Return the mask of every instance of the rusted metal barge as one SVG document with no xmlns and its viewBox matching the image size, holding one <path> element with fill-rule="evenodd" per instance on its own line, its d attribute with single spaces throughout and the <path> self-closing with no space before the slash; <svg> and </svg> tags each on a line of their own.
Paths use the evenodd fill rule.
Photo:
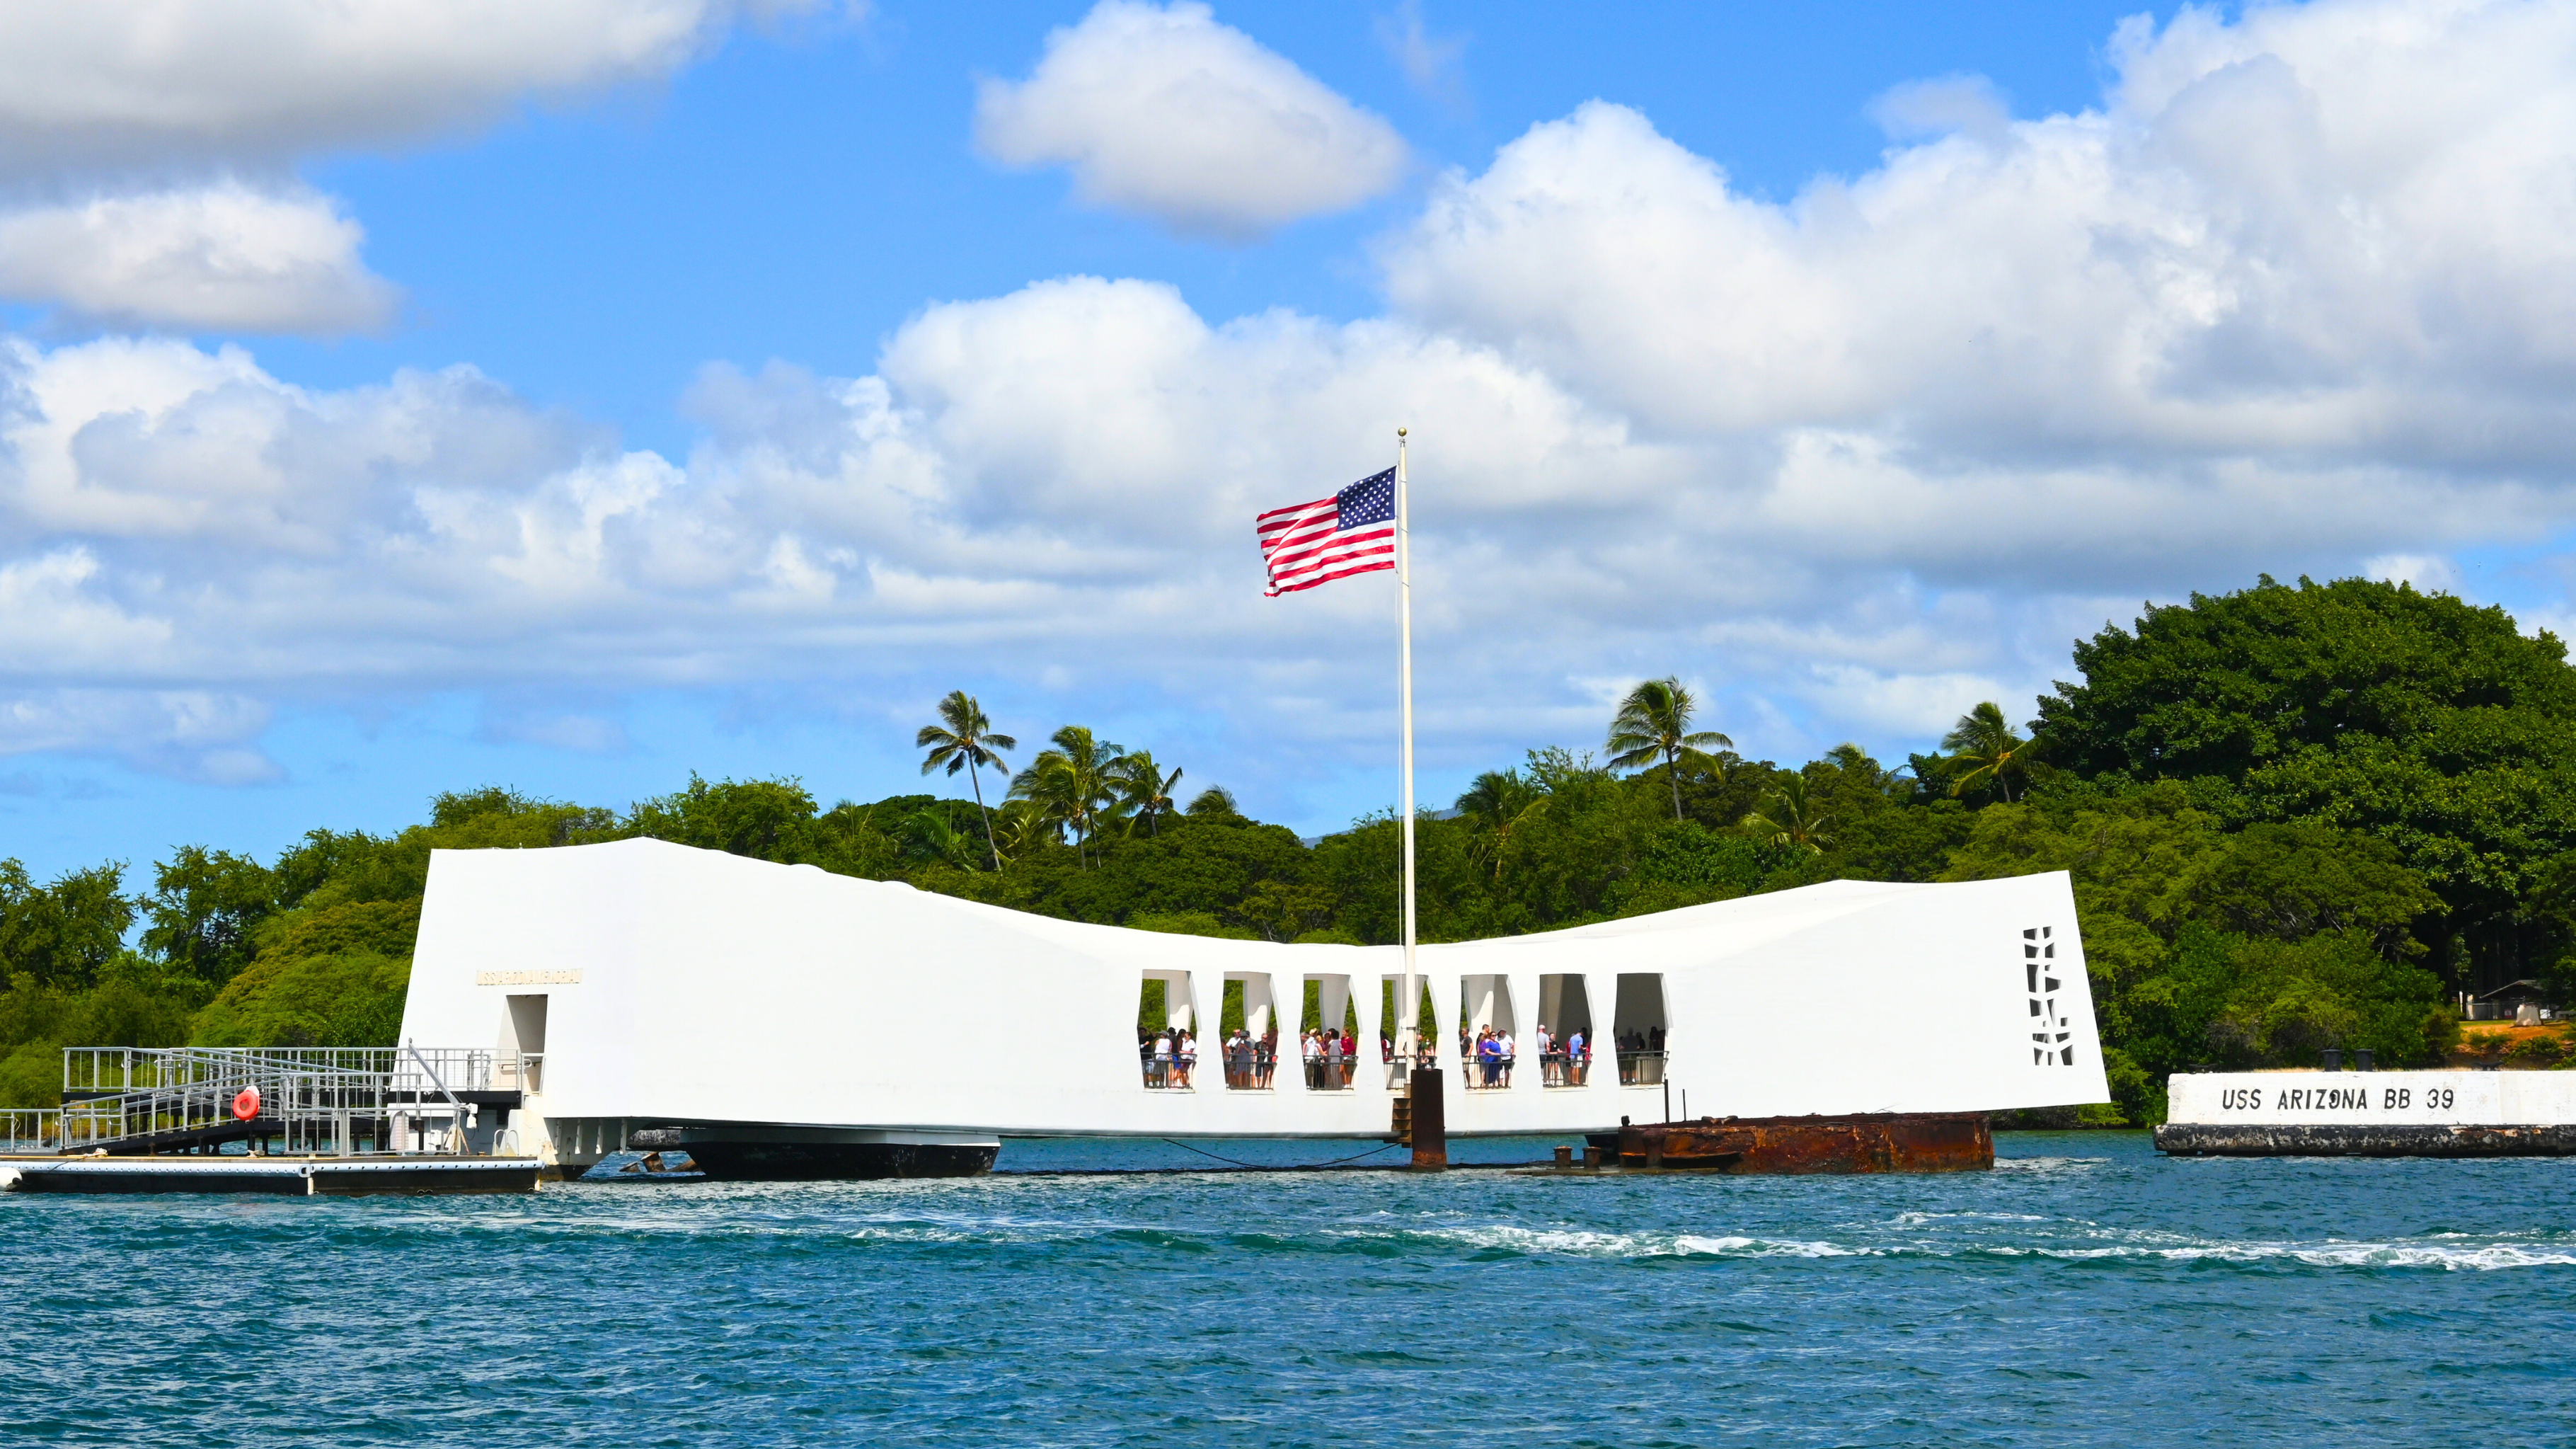
<svg viewBox="0 0 2576 1449">
<path fill-rule="evenodd" d="M 1810 1174 L 1921 1173 L 1987 1170 L 1994 1162 L 1993 1136 L 1985 1113 L 1884 1113 L 1829 1116 L 1742 1118 L 1703 1117 L 1694 1121 L 1621 1126 L 1616 1133 L 1588 1134 L 1587 1162 L 1596 1167 L 1614 1165 L 1625 1171 L 1687 1171 L 1726 1174 Z"/>
</svg>

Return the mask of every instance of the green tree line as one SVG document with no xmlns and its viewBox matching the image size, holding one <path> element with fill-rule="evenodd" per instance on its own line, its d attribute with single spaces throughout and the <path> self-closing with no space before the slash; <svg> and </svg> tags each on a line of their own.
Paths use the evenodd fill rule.
<svg viewBox="0 0 2576 1449">
<path fill-rule="evenodd" d="M 2021 727 L 1990 702 L 1963 715 L 1938 750 L 1892 766 L 1847 743 L 1796 766 L 1740 756 L 1678 679 L 1642 682 L 1613 712 L 1599 750 L 1535 749 L 1417 821 L 1420 933 L 1433 942 L 1532 932 L 1840 879 L 1962 881 L 2059 869 L 2071 873 L 2119 1115 L 2159 1120 L 2164 1074 L 2192 1066 L 2304 1065 L 2327 1047 L 2370 1047 L 2389 1066 L 2434 1063 L 2456 1039 L 2452 994 L 2532 978 L 2563 991 L 2576 938 L 2576 676 L 2554 636 L 2523 634 L 2505 612 L 2377 581 L 2279 582 L 2160 607 L 2075 645 L 2072 673 Z M 1222 788 L 1183 794 L 1181 770 L 1069 725 L 1026 753 L 960 691 L 919 732 L 924 775 L 967 776 L 967 799 L 914 795 L 823 806 L 799 780 L 702 780 L 614 811 L 488 788 L 436 796 L 426 821 L 388 835 L 318 829 L 270 862 L 188 845 L 152 867 L 147 890 L 112 862 L 41 883 L 0 861 L 0 1099 L 51 1102 L 62 1044 L 381 1044 L 394 1038 L 431 849 L 556 846 L 643 836 L 916 887 L 1045 915 L 1146 929 L 1276 941 L 1391 942 L 1397 934 L 1397 821 L 1384 811 L 1313 843 L 1243 814 Z"/>
</svg>

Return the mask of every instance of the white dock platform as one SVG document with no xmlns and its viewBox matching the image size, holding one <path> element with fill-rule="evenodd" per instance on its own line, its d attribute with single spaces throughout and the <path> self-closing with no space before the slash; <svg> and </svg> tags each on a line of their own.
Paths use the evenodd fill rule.
<svg viewBox="0 0 2576 1449">
<path fill-rule="evenodd" d="M 210 1155 L 202 1156 L 0 1156 L 0 1190 L 38 1193 L 123 1194 L 157 1193 L 323 1195 L 500 1193 L 536 1191 L 542 1164 L 535 1157 L 363 1157 Z"/>
</svg>

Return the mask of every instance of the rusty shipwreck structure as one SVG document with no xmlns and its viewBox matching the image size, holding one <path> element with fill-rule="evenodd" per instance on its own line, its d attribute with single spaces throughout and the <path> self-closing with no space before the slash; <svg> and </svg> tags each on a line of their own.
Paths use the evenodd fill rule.
<svg viewBox="0 0 2576 1449">
<path fill-rule="evenodd" d="M 1596 1169 L 1614 1165 L 1622 1171 L 1782 1174 L 1924 1173 L 1987 1170 L 1994 1163 L 1993 1136 L 1985 1113 L 1885 1113 L 1803 1117 L 1719 1118 L 1642 1125 L 1624 1124 L 1617 1132 L 1589 1135 L 1586 1165 Z"/>
</svg>

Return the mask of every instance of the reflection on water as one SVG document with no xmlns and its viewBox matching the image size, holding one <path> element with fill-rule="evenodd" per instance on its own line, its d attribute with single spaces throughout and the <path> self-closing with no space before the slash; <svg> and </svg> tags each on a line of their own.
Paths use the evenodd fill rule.
<svg viewBox="0 0 2576 1449">
<path fill-rule="evenodd" d="M 1175 1144 L 1009 1143 L 994 1178 L 911 1183 L 567 1185 L 527 1199 L 0 1199 L 0 1438 L 10 1442 L 441 1444 L 1137 1443 L 2032 1444 L 2454 1443 L 2464 1422 L 2495 1442 L 2551 1442 L 2576 1420 L 2576 1162 L 2164 1161 L 2135 1134 L 2004 1135 L 1997 1172 L 1921 1178 L 1530 1178 L 1489 1171 L 1226 1173 Z M 1194 1143 L 1226 1159 L 1289 1166 L 1369 1153 L 1376 1143 Z M 1452 1146 L 1487 1161 L 1540 1159 L 1554 1139 Z"/>
</svg>

